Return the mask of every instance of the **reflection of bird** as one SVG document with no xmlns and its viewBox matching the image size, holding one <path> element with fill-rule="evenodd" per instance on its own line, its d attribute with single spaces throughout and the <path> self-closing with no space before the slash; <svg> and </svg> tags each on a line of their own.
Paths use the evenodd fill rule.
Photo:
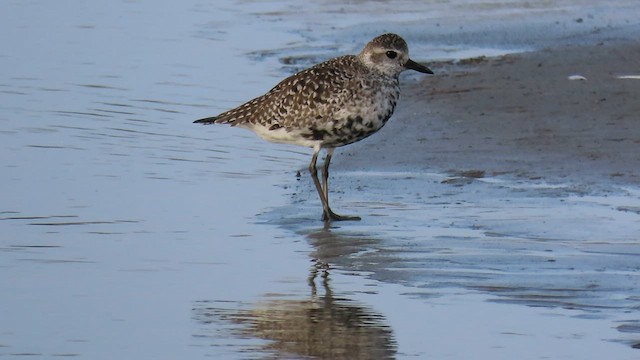
<svg viewBox="0 0 640 360">
<path fill-rule="evenodd" d="M 313 295 L 308 299 L 294 299 L 287 297 L 278 298 L 271 294 L 266 301 L 258 303 L 253 309 L 223 309 L 212 307 L 198 308 L 196 318 L 204 324 L 215 323 L 219 328 L 221 320 L 241 327 L 234 327 L 236 337 L 243 339 L 248 337 L 263 339 L 269 342 L 262 347 L 262 351 L 275 352 L 275 358 L 352 359 L 356 360 L 375 359 L 393 359 L 398 348 L 391 328 L 387 325 L 384 317 L 370 308 L 350 299 L 337 296 L 333 293 L 329 285 L 328 270 L 316 264 L 311 271 L 310 280 Z M 319 295 L 315 285 L 315 278 L 319 270 L 324 271 L 321 282 L 324 294 Z"/>
<path fill-rule="evenodd" d="M 329 206 L 328 171 L 331 158 L 335 148 L 362 140 L 382 128 L 392 114 L 399 96 L 399 74 L 407 69 L 432 74 L 430 69 L 409 59 L 407 43 L 399 36 L 394 34 L 384 34 L 371 40 L 358 55 L 343 56 L 326 61 L 285 79 L 267 93 L 220 115 L 195 121 L 204 124 L 222 123 L 245 128 L 253 131 L 265 140 L 311 147 L 315 150 L 309 168 L 323 206 L 323 220 L 359 220 L 354 216 L 341 216 L 334 213 Z M 323 181 L 318 180 L 316 164 L 319 151 L 324 148 L 327 153 L 323 169 Z"/>
</svg>

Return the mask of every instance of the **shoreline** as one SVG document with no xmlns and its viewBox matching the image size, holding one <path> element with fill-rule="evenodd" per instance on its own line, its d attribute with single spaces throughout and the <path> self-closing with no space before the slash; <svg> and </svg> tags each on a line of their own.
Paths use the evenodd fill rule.
<svg viewBox="0 0 640 360">
<path fill-rule="evenodd" d="M 640 75 L 637 60 L 640 56 L 640 44 L 632 42 L 606 44 L 563 46 L 490 58 L 481 57 L 458 62 L 429 63 L 436 75 L 415 81 L 403 81 L 401 99 L 393 119 L 370 140 L 355 144 L 342 150 L 344 155 L 336 158 L 336 166 L 344 169 L 365 170 L 435 171 L 453 174 L 470 171 L 488 176 L 508 176 L 532 181 L 567 182 L 598 188 L 625 185 L 640 186 L 640 79 L 619 78 L 619 76 Z M 570 76 L 581 76 L 587 80 L 570 80 Z"/>
</svg>

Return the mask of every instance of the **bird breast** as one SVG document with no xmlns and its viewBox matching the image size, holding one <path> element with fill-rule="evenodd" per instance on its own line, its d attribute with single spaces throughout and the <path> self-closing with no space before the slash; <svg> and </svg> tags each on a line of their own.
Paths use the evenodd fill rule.
<svg viewBox="0 0 640 360">
<path fill-rule="evenodd" d="M 290 116 L 289 120 L 281 123 L 265 122 L 258 122 L 246 125 L 266 140 L 312 147 L 319 145 L 323 147 L 338 147 L 353 143 L 369 136 L 383 127 L 391 116 L 395 108 L 400 92 L 398 79 L 394 77 L 386 77 L 372 76 L 363 78 L 357 83 L 351 83 L 352 86 L 342 88 L 342 94 L 338 96 L 334 93 L 330 100 L 319 103 L 317 108 L 306 107 L 299 109 L 294 107 L 296 116 Z M 297 90 L 302 92 L 291 91 L 296 95 L 309 100 L 314 96 L 300 93 L 308 90 L 311 86 Z M 273 118 L 277 117 L 276 113 L 280 109 L 273 109 L 274 114 Z"/>
<path fill-rule="evenodd" d="M 328 118 L 316 121 L 309 127 L 309 131 L 302 134 L 305 138 L 319 141 L 323 147 L 338 147 L 353 143 L 369 136 L 381 129 L 386 123 L 393 113 L 399 96 L 399 87 L 397 81 L 393 81 L 389 84 L 363 84 L 362 89 L 352 89 L 350 96 L 350 101 L 344 104 Z"/>
</svg>

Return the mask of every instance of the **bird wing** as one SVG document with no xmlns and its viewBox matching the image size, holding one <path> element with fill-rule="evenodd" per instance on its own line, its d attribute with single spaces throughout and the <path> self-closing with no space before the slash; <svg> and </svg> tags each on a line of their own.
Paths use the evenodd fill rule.
<svg viewBox="0 0 640 360">
<path fill-rule="evenodd" d="M 285 79 L 265 94 L 233 109 L 214 117 L 198 120 L 197 123 L 228 123 L 233 125 L 248 126 L 255 124 L 277 128 L 282 127 L 299 127 L 310 126 L 315 123 L 330 120 L 332 116 L 336 112 L 352 99 L 353 89 L 357 88 L 354 77 L 356 69 L 352 66 L 345 66 L 346 63 L 354 64 L 353 56 L 345 56 L 327 61 L 302 71 Z"/>
</svg>

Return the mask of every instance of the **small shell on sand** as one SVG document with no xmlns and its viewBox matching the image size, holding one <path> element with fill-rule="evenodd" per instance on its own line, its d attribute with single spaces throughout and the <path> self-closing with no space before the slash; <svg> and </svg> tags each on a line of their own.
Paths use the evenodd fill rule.
<svg viewBox="0 0 640 360">
<path fill-rule="evenodd" d="M 570 75 L 569 77 L 568 75 L 568 80 L 572 80 L 573 81 L 577 80 L 582 81 L 586 81 L 587 79 L 587 78 L 581 75 Z"/>
<path fill-rule="evenodd" d="M 617 76 L 618 79 L 631 79 L 640 80 L 640 75 L 625 75 L 621 76 Z"/>
</svg>

